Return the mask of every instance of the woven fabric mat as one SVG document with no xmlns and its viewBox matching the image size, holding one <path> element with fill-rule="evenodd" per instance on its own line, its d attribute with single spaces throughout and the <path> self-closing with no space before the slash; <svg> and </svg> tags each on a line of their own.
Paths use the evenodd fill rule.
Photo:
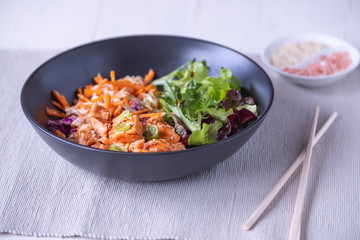
<svg viewBox="0 0 360 240">
<path fill-rule="evenodd" d="M 57 51 L 34 52 L 1 50 L 0 54 L 1 78 L 0 139 L 0 232 L 25 235 L 62 237 L 73 236 L 107 239 L 182 239 L 200 240 L 271 239 L 285 239 L 290 225 L 299 178 L 299 170 L 291 179 L 251 231 L 243 232 L 242 225 L 283 173 L 306 145 L 314 107 L 320 104 L 320 126 L 333 111 L 340 113 L 338 119 L 315 147 L 311 167 L 308 192 L 302 224 L 302 236 L 307 239 L 360 239 L 360 152 L 359 148 L 360 136 L 360 72 L 359 68 L 337 84 L 322 89 L 309 89 L 293 85 L 276 75 L 271 75 L 275 89 L 274 104 L 266 120 L 253 137 L 235 154 L 226 161 L 204 172 L 174 181 L 146 183 L 135 183 L 105 178 L 85 171 L 65 161 L 47 146 L 34 131 L 22 112 L 20 105 L 20 90 L 25 80 L 38 65 L 54 55 Z M 259 56 L 251 56 L 259 63 Z"/>
</svg>

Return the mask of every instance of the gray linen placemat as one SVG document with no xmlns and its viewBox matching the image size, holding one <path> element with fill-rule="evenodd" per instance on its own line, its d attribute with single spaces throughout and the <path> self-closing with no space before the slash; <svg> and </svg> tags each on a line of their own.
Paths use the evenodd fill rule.
<svg viewBox="0 0 360 240">
<path fill-rule="evenodd" d="M 360 167 L 359 146 L 360 134 L 360 73 L 359 69 L 337 84 L 321 89 L 308 89 L 290 84 L 276 75 L 271 75 L 275 88 L 275 100 L 268 117 L 253 138 L 239 151 L 226 161 L 204 172 L 178 180 L 152 183 L 134 183 L 105 178 L 85 171 L 65 161 L 49 148 L 37 135 L 21 111 L 19 97 L 21 88 L 25 80 L 37 66 L 55 54 L 55 51 L 44 52 L 10 51 L 2 50 L 0 54 L 1 80 L 0 137 L 0 232 L 39 236 L 82 236 L 106 239 L 191 239 L 195 240 L 244 239 L 283 239 L 287 236 L 296 196 L 299 172 L 290 181 L 251 231 L 245 233 L 240 227 L 304 147 L 307 140 L 314 107 L 318 104 L 321 108 L 319 126 L 336 109 L 340 117 L 315 147 L 310 175 L 308 197 L 306 202 L 302 236 L 307 239 L 358 239 L 360 235 L 360 189 L 359 185 Z M 257 56 L 252 56 L 259 62 Z"/>
</svg>

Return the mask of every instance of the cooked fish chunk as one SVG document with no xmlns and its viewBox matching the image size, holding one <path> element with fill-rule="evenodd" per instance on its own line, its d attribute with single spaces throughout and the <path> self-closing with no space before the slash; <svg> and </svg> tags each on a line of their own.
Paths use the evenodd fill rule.
<svg viewBox="0 0 360 240">
<path fill-rule="evenodd" d="M 104 123 L 110 122 L 111 120 L 111 110 L 104 108 L 106 107 L 100 106 L 100 105 L 96 103 L 97 104 L 93 104 L 90 110 L 89 114 L 91 117 L 95 117 L 99 120 Z"/>
<path fill-rule="evenodd" d="M 80 126 L 78 132 L 79 130 L 79 143 L 85 145 L 89 146 L 95 143 L 97 139 L 97 136 L 91 124 L 84 124 Z"/>
<path fill-rule="evenodd" d="M 167 141 L 164 139 L 154 139 L 156 140 L 151 140 L 147 142 L 144 143 L 144 145 L 143 150 L 153 152 L 165 152 L 170 151 L 185 150 L 185 146 L 180 142 L 176 143 L 172 143 Z M 137 149 L 134 149 L 134 152 L 141 152 L 141 148 L 140 151 L 137 151 Z"/>
<path fill-rule="evenodd" d="M 143 126 L 136 115 L 120 120 L 120 118 L 115 118 L 113 122 L 112 127 L 109 132 L 109 137 L 112 142 L 117 143 L 130 143 L 139 140 L 144 139 L 143 133 L 144 131 Z M 116 129 L 119 123 L 120 124 L 123 123 L 128 123 L 130 128 L 122 130 L 120 128 L 120 131 Z"/>
<path fill-rule="evenodd" d="M 147 120 L 145 124 L 145 127 L 147 127 L 152 124 L 157 126 L 159 133 L 159 137 L 160 139 L 164 139 L 171 143 L 175 143 L 179 142 L 181 138 L 180 137 L 175 131 L 174 127 L 171 126 L 167 124 L 161 116 L 156 116 L 158 117 L 152 117 Z"/>
<path fill-rule="evenodd" d="M 101 149 L 108 150 L 109 148 L 109 146 L 105 145 L 100 142 L 97 142 L 92 145 L 90 146 L 92 147 Z"/>
<path fill-rule="evenodd" d="M 98 119 L 95 117 L 90 117 L 90 121 L 92 126 L 96 132 L 96 133 L 102 137 L 106 137 L 107 136 L 108 128 L 108 124 L 102 122 Z"/>
<path fill-rule="evenodd" d="M 138 140 L 130 144 L 129 145 L 128 150 L 132 152 L 142 149 L 143 149 L 145 141 L 145 139 L 140 139 L 142 140 Z"/>
</svg>

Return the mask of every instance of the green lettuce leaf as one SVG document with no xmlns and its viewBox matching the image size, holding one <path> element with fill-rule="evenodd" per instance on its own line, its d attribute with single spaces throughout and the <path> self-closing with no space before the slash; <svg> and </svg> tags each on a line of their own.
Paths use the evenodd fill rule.
<svg viewBox="0 0 360 240">
<path fill-rule="evenodd" d="M 233 114 L 233 109 L 230 109 L 227 111 L 226 112 L 224 108 L 215 109 L 217 108 L 209 108 L 204 111 L 205 114 L 209 114 L 213 116 L 215 119 L 224 123 L 227 123 L 227 116 Z"/>
<path fill-rule="evenodd" d="M 257 106 L 254 104 L 247 104 L 243 105 L 239 107 L 235 108 L 238 110 L 243 109 L 241 108 L 245 108 L 250 111 L 256 116 L 258 116 L 257 110 Z"/>
<path fill-rule="evenodd" d="M 224 124 L 218 121 L 213 122 L 215 123 L 209 124 L 204 123 L 201 130 L 197 130 L 193 132 L 192 133 L 189 138 L 188 141 L 189 146 L 197 146 L 209 144 L 217 142 L 216 138 L 217 132 L 223 125 Z"/>
<path fill-rule="evenodd" d="M 222 78 L 228 81 L 229 84 L 232 90 L 233 89 L 240 91 L 241 87 L 239 78 L 235 77 L 237 76 L 232 76 L 232 73 L 230 69 L 222 67 L 221 70 L 221 78 Z"/>
<path fill-rule="evenodd" d="M 195 80 L 195 82 L 200 83 L 201 83 L 201 81 L 207 77 L 208 73 L 208 68 L 205 61 L 200 61 L 202 62 L 194 62 L 189 65 L 187 69 L 184 70 L 179 72 L 178 77 L 180 79 L 177 84 L 179 84 L 182 86 L 183 86 L 191 80 Z"/>
<path fill-rule="evenodd" d="M 190 64 L 191 64 L 196 60 L 194 59 L 193 59 L 188 62 L 182 65 L 181 66 L 170 73 L 169 74 L 162 77 L 153 81 L 152 82 L 153 85 L 157 86 L 164 85 L 166 81 L 170 82 L 178 75 L 181 70 L 182 69 Z"/>
</svg>

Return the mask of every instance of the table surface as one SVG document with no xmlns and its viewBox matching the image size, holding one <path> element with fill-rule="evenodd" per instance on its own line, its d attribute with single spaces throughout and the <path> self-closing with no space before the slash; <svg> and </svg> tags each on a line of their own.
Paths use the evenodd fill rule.
<svg viewBox="0 0 360 240">
<path fill-rule="evenodd" d="M 0 50 L 13 51 L 14 56 L 19 51 L 28 50 L 35 53 L 51 50 L 43 56 L 51 56 L 57 52 L 92 41 L 117 36 L 137 34 L 173 34 L 200 38 L 220 43 L 246 53 L 253 54 L 259 54 L 261 49 L 270 41 L 280 36 L 296 33 L 309 32 L 321 32 L 344 38 L 360 48 L 360 31 L 355 31 L 360 20 L 360 1 L 352 0 L 347 1 L 339 0 L 314 2 L 310 0 L 294 2 L 279 0 L 270 2 L 264 1 L 216 1 L 190 0 L 169 2 L 165 0 L 147 1 L 143 0 L 127 1 L 102 1 L 98 0 L 80 1 L 46 1 L 36 0 L 32 1 L 9 0 L 0 2 L 0 35 L 5 37 L 0 38 Z M 344 211 L 352 215 L 352 219 L 345 219 L 343 214 L 332 216 L 333 224 L 349 224 L 351 233 L 349 239 L 355 238 L 360 232 L 350 227 L 359 226 L 354 219 L 360 219 L 359 210 L 360 204 L 352 201 L 359 201 L 360 192 L 358 184 L 351 182 L 357 180 L 354 175 L 345 175 L 343 179 L 337 179 L 354 187 L 352 198 L 344 198 L 354 209 L 344 207 Z M 360 70 L 351 75 L 351 81 L 345 82 L 345 86 L 339 84 L 323 90 L 311 90 L 314 94 L 319 93 L 324 99 L 328 93 L 332 96 L 330 103 L 324 106 L 326 113 L 331 113 L 333 104 L 338 100 L 345 102 L 347 90 L 359 91 L 359 84 L 354 80 L 360 78 Z M 291 159 L 282 159 L 278 165 L 279 168 L 275 174 L 264 180 L 261 189 L 270 189 L 277 179 L 291 163 Z M 269 214 L 281 215 L 284 210 L 278 205 L 293 206 L 283 200 L 279 200 L 264 217 L 263 224 L 271 224 Z M 293 90 L 308 91 L 296 86 L 290 85 L 278 76 L 271 73 L 275 87 L 275 92 L 284 90 L 283 84 Z M 0 234 L 0 239 L 11 239 L 16 240 L 37 239 L 36 237 L 5 234 Z M 358 160 L 359 151 L 354 148 L 344 148 L 353 151 L 339 156 L 353 156 L 353 161 Z M 254 208 L 268 192 L 264 191 L 253 196 Z M 296 184 L 292 184 L 292 188 L 285 190 L 291 193 L 282 192 L 282 197 L 289 199 L 291 194 L 296 193 Z M 318 21 L 318 13 L 326 3 L 327 11 L 333 13 L 319 15 L 323 21 Z M 326 184 L 321 177 L 314 179 L 316 187 L 322 189 L 320 184 Z M 342 118 L 353 117 L 355 113 L 348 111 L 342 112 Z M 300 147 L 292 147 L 287 143 L 282 143 L 292 149 L 292 153 L 287 155 L 293 156 Z M 312 200 L 318 204 L 315 186 L 310 190 L 315 192 Z M 46 59 L 39 58 L 39 63 L 28 64 L 34 68 Z M 305 134 L 300 142 L 292 142 L 304 146 Z M 259 224 L 253 231 L 260 229 L 265 225 Z M 330 166 L 323 164 L 316 165 L 325 168 Z M 304 109 L 309 110 L 310 106 L 308 102 Z M 261 128 L 260 131 L 267 133 L 270 131 Z M 354 106 L 354 111 L 360 110 L 358 106 Z M 259 62 L 258 55 L 252 55 Z M 303 120 L 302 125 L 307 126 L 307 122 Z M 80 239 L 77 237 L 71 237 L 67 239 Z M 339 161 L 347 161 L 342 157 Z M 245 220 L 246 214 L 240 219 Z M 1 138 L 2 144 L 6 139 Z M 289 99 L 282 99 L 285 103 Z M 319 152 L 316 156 L 323 156 Z M 45 237 L 46 240 L 55 239 Z M 279 94 L 280 98 L 286 96 Z M 345 130 L 350 135 L 351 131 Z M 353 131 L 359 131 L 358 127 Z"/>
</svg>

